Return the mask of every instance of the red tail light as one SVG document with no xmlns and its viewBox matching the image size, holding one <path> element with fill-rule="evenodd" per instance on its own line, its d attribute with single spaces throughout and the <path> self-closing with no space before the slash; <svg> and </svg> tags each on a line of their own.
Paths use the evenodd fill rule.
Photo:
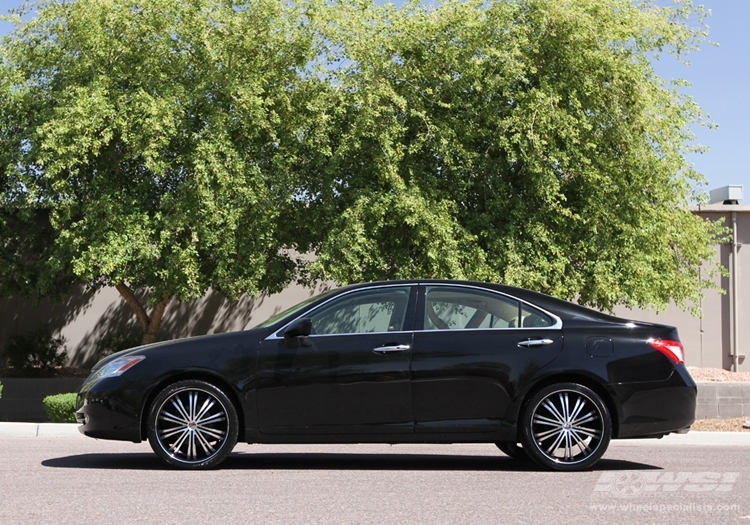
<svg viewBox="0 0 750 525">
<path fill-rule="evenodd" d="M 649 343 L 653 348 L 662 353 L 672 360 L 676 364 L 684 364 L 684 348 L 681 342 L 679 341 L 663 339 L 650 339 Z"/>
</svg>

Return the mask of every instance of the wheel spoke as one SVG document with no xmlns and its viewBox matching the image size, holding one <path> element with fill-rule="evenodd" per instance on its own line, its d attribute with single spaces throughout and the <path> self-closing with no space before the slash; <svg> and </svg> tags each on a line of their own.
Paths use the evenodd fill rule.
<svg viewBox="0 0 750 525">
<path fill-rule="evenodd" d="M 547 454 L 549 455 L 553 455 L 554 451 L 558 449 L 560 444 L 564 438 L 564 434 L 561 430 L 558 436 L 553 443 L 547 450 Z"/>
<path fill-rule="evenodd" d="M 585 401 L 582 397 L 578 397 L 576 401 L 576 404 L 570 416 L 570 421 L 572 425 L 575 422 L 576 418 L 581 411 L 585 405 Z"/>
<path fill-rule="evenodd" d="M 187 423 L 191 419 L 187 411 L 185 408 L 180 397 L 175 397 L 172 402 L 173 406 L 178 410 Z"/>
<path fill-rule="evenodd" d="M 558 426 L 552 429 L 533 434 L 536 440 L 540 442 L 546 440 L 551 436 L 563 431 L 562 430 L 562 427 Z"/>
<path fill-rule="evenodd" d="M 547 399 L 543 404 L 543 405 L 549 412 L 552 415 L 556 418 L 559 423 L 564 423 L 565 419 L 560 413 L 554 405 L 551 400 Z"/>
<path fill-rule="evenodd" d="M 569 393 L 565 392 L 560 394 L 559 399 L 560 397 L 561 406 L 563 414 L 563 421 L 568 422 L 570 418 L 569 415 L 570 414 L 569 407 L 569 399 L 568 394 Z"/>
<path fill-rule="evenodd" d="M 534 416 L 533 422 L 539 424 L 555 426 L 561 426 L 561 422 L 541 415 L 536 413 Z"/>
<path fill-rule="evenodd" d="M 217 422 L 226 420 L 225 414 L 224 414 L 220 412 L 201 420 L 196 420 L 197 425 L 198 424 L 206 424 L 210 423 L 212 424 Z"/>
<path fill-rule="evenodd" d="M 581 452 L 586 453 L 590 450 L 588 445 L 585 442 L 579 435 L 575 430 L 571 430 L 571 435 L 575 441 Z"/>
<path fill-rule="evenodd" d="M 188 423 L 188 421 L 177 417 L 167 412 L 163 412 L 159 418 L 164 421 L 175 423 L 179 425 L 186 426 Z"/>
<path fill-rule="evenodd" d="M 199 428 L 201 432 L 202 432 L 218 439 L 222 439 L 225 435 L 225 432 L 216 429 L 208 428 L 200 426 Z"/>
<path fill-rule="evenodd" d="M 597 438 L 601 435 L 601 431 L 594 429 L 590 429 L 583 427 L 572 427 L 572 430 L 579 433 L 584 434 L 589 437 L 596 439 Z"/>
<path fill-rule="evenodd" d="M 215 403 L 212 399 L 208 398 L 204 403 L 200 411 L 196 414 L 195 419 L 196 421 L 200 421 L 203 416 L 211 409 Z"/>
<path fill-rule="evenodd" d="M 573 425 L 580 425 L 587 422 L 592 421 L 597 419 L 597 415 L 593 411 L 576 420 L 571 421 L 572 426 Z"/>
<path fill-rule="evenodd" d="M 188 429 L 184 429 L 182 434 L 178 440 L 169 447 L 176 453 L 179 452 L 183 444 L 187 439 L 189 435 L 190 434 Z"/>
</svg>

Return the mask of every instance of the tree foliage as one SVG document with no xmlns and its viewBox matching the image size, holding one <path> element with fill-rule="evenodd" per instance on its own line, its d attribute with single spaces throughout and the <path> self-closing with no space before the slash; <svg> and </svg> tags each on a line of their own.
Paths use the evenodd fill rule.
<svg viewBox="0 0 750 525">
<path fill-rule="evenodd" d="M 155 340 L 168 301 L 196 299 L 211 287 L 231 297 L 281 289 L 293 279 L 355 281 L 417 277 L 482 279 L 523 286 L 608 309 L 617 304 L 663 307 L 671 299 L 684 306 L 701 294 L 700 273 L 720 229 L 689 212 L 694 184 L 703 180 L 683 158 L 693 139 L 689 126 L 703 122 L 699 106 L 653 72 L 652 54 L 670 51 L 680 56 L 697 47 L 705 36 L 702 10 L 685 1 L 666 8 L 645 0 L 493 0 L 446 0 L 434 7 L 410 1 L 399 8 L 369 1 L 175 0 L 44 0 L 33 5 L 37 16 L 18 25 L 0 46 L 0 227 L 2 231 L 0 291 L 6 294 L 59 291 L 74 278 L 93 286 L 115 286 L 130 304 L 144 331 L 144 342 Z M 312 262 L 295 261 L 292 250 L 316 254 Z"/>
<path fill-rule="evenodd" d="M 342 109 L 330 156 L 318 165 L 305 191 L 326 230 L 316 235 L 318 259 L 308 269 L 312 275 L 348 282 L 379 278 L 445 277 L 490 280 L 531 288 L 605 309 L 620 304 L 663 308 L 671 299 L 684 306 L 700 295 L 702 263 L 711 258 L 719 228 L 689 212 L 694 186 L 704 180 L 684 159 L 694 137 L 689 127 L 704 121 L 698 105 L 654 73 L 651 54 L 670 51 L 680 57 L 698 46 L 705 35 L 702 9 L 685 2 L 669 7 L 629 0 L 526 0 L 486 2 L 446 0 L 433 9 L 413 1 L 400 9 L 363 2 L 338 2 L 324 29 L 337 67 L 331 67 L 329 81 L 340 90 Z"/>
<path fill-rule="evenodd" d="M 45 1 L 36 5 L 37 16 L 3 41 L 0 104 L 7 124 L 2 130 L 3 205 L 17 214 L 47 209 L 54 234 L 54 249 L 42 262 L 62 261 L 77 278 L 93 286 L 115 285 L 133 309 L 145 333 L 144 343 L 155 339 L 164 310 L 171 299 L 188 300 L 201 296 L 210 286 L 232 298 L 243 292 L 278 291 L 293 277 L 294 261 L 280 249 L 283 211 L 298 187 L 286 166 L 294 159 L 293 145 L 311 117 L 304 104 L 316 81 L 303 78 L 304 67 L 316 54 L 310 34 L 302 24 L 303 10 L 271 0 L 241 2 L 150 0 L 79 0 L 72 2 Z M 18 260 L 20 251 L 5 244 L 7 258 Z M 145 304 L 138 291 L 148 294 Z"/>
</svg>

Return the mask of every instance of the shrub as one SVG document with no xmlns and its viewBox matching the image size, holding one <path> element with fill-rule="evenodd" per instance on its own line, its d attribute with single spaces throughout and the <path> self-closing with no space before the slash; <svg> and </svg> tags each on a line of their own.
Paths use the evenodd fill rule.
<svg viewBox="0 0 750 525">
<path fill-rule="evenodd" d="M 125 332 L 113 332 L 105 335 L 96 340 L 96 346 L 97 352 L 101 357 L 105 357 L 120 351 L 135 347 L 141 345 L 141 338 L 137 335 Z"/>
<path fill-rule="evenodd" d="M 77 397 L 77 393 L 63 393 L 45 397 L 43 400 L 49 420 L 54 423 L 75 423 L 76 419 L 75 415 L 76 409 Z"/>
<path fill-rule="evenodd" d="M 67 358 L 67 353 L 65 347 L 65 337 L 54 337 L 49 326 L 45 325 L 34 331 L 21 335 L 9 336 L 4 352 L 10 366 L 22 371 L 25 375 L 34 375 L 35 372 L 51 370 L 58 366 L 62 366 Z"/>
</svg>

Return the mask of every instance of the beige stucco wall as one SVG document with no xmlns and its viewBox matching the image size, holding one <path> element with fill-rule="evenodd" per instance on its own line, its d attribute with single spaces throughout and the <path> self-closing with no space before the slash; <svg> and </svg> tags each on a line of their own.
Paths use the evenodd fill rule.
<svg viewBox="0 0 750 525">
<path fill-rule="evenodd" d="M 0 301 L 0 342 L 5 342 L 10 335 L 27 333 L 44 324 L 49 324 L 53 331 L 66 337 L 70 365 L 84 366 L 93 364 L 99 357 L 96 350 L 96 341 L 107 333 L 132 330 L 136 321 L 130 308 L 114 288 L 104 288 L 90 294 L 81 289 L 76 290 L 61 304 L 54 304 L 47 301 L 36 302 L 22 299 Z M 322 285 L 315 289 L 292 285 L 280 293 L 256 298 L 244 296 L 236 301 L 229 301 L 219 293 L 209 292 L 203 298 L 187 303 L 172 302 L 167 306 L 160 333 L 160 339 L 170 339 L 241 330 L 252 327 L 288 307 L 324 290 L 329 285 Z"/>
<path fill-rule="evenodd" d="M 720 293 L 715 290 L 706 290 L 704 299 L 699 304 L 703 317 L 695 317 L 673 305 L 660 314 L 644 310 L 630 310 L 621 307 L 614 310 L 617 315 L 638 320 L 673 325 L 677 327 L 686 352 L 686 363 L 691 366 L 714 367 L 730 370 L 733 362 L 731 355 L 732 345 L 732 304 L 731 277 L 717 276 L 714 281 L 725 293 Z M 709 205 L 694 211 L 709 220 L 718 220 L 731 227 L 732 210 L 736 212 L 738 237 L 736 278 L 738 286 L 737 303 L 738 321 L 738 354 L 750 357 L 750 262 L 750 206 L 724 205 Z M 734 272 L 731 243 L 716 245 L 715 259 L 730 271 Z M 739 371 L 750 371 L 750 359 L 740 358 Z"/>
<path fill-rule="evenodd" d="M 66 338 L 70 364 L 87 366 L 97 360 L 96 341 L 105 334 L 132 326 L 135 321 L 130 309 L 114 288 L 104 288 L 92 294 L 77 289 L 61 304 L 56 305 L 43 301 L 37 304 L 32 301 L 19 299 L 0 301 L 0 344 L 4 343 L 9 335 L 25 333 L 47 323 Z M 219 294 L 211 291 L 201 299 L 187 303 L 172 302 L 167 308 L 160 337 L 166 339 L 240 330 L 251 327 L 278 312 L 322 290 L 328 284 L 315 290 L 293 285 L 278 294 L 256 298 L 244 297 L 232 303 Z M 704 317 L 695 317 L 673 305 L 661 314 L 643 310 L 616 309 L 615 314 L 628 318 L 677 326 L 686 350 L 687 365 L 731 369 L 732 293 L 721 294 L 711 289 L 700 304 Z M 738 354 L 750 355 L 750 250 L 750 206 L 711 205 L 695 212 L 712 220 L 722 220 L 730 226 L 731 210 L 736 210 L 738 219 L 738 268 L 737 275 L 739 290 L 737 301 L 739 322 Z M 716 247 L 716 259 L 726 267 L 732 270 L 731 245 L 725 244 Z M 717 277 L 716 284 L 729 293 L 731 280 L 727 277 Z M 750 359 L 741 359 L 739 371 L 750 371 Z"/>
</svg>

